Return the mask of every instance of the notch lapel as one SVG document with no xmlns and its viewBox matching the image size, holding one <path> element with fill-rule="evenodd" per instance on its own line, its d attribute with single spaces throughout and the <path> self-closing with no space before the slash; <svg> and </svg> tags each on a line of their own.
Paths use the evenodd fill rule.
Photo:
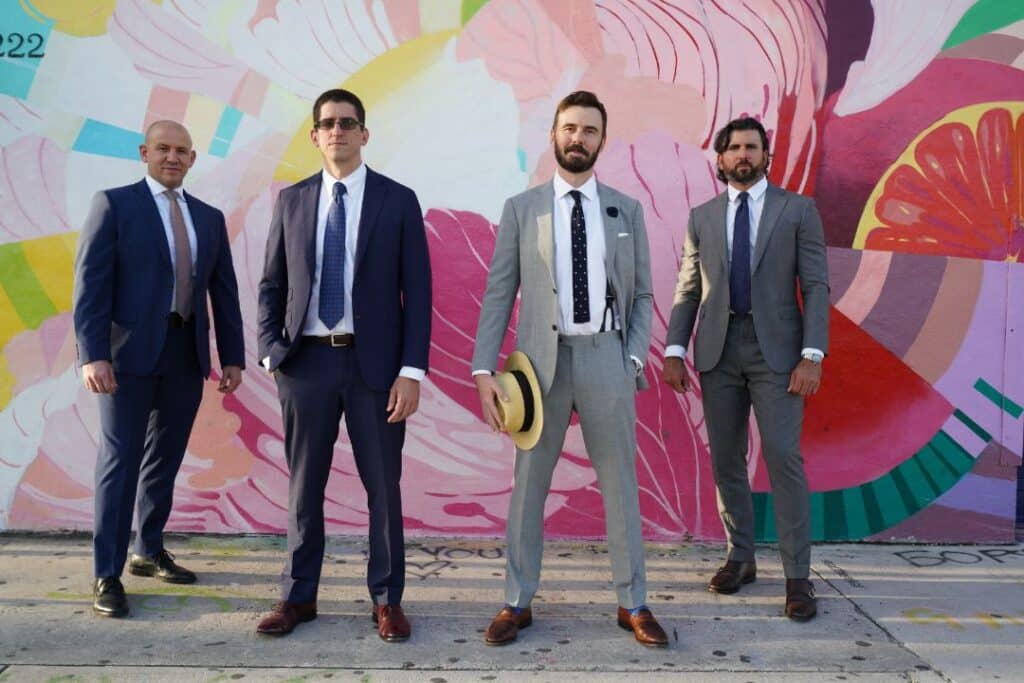
<svg viewBox="0 0 1024 683">
<path fill-rule="evenodd" d="M 611 279 L 614 272 L 615 257 L 618 241 L 618 232 L 622 222 L 621 207 L 615 206 L 619 213 L 614 217 L 610 216 L 605 209 L 612 206 L 611 199 L 607 190 L 601 183 L 597 183 L 597 188 L 599 207 L 602 211 L 601 215 L 605 242 L 605 265 L 606 277 Z"/>
<path fill-rule="evenodd" d="M 296 224 L 299 232 L 298 236 L 305 251 L 309 282 L 312 287 L 316 266 L 317 213 L 319 198 L 319 192 L 322 185 L 322 175 L 319 173 L 306 180 L 306 184 L 301 188 L 298 205 L 298 214 Z"/>
<path fill-rule="evenodd" d="M 156 203 L 156 200 L 144 178 L 136 186 L 139 196 L 139 200 L 149 215 L 149 223 L 158 229 L 157 248 L 163 262 L 166 266 L 169 275 L 173 280 L 174 272 L 170 252 L 170 247 L 167 240 L 163 221 Z"/>
<path fill-rule="evenodd" d="M 205 222 L 203 213 L 197 210 L 194 199 L 187 193 L 183 192 L 196 236 L 196 244 L 195 265 L 193 271 L 193 292 L 198 291 L 197 282 L 201 274 L 205 272 L 205 263 L 210 251 L 210 240 L 209 227 Z M 226 245 L 228 249 L 231 245 Z"/>
<path fill-rule="evenodd" d="M 384 196 L 386 192 L 380 175 L 367 167 L 363 201 L 358 231 L 356 252 L 353 275 L 358 273 L 361 264 L 374 233 L 373 227 L 384 204 Z"/>
<path fill-rule="evenodd" d="M 721 265 L 727 275 L 730 267 L 729 258 L 727 227 L 728 191 L 723 191 L 713 200 L 709 208 L 712 225 L 710 233 L 712 253 L 717 251 L 720 256 Z"/>
<path fill-rule="evenodd" d="M 767 244 L 787 201 L 786 193 L 773 185 L 769 185 L 766 191 L 765 202 L 758 228 L 753 259 L 751 269 L 751 273 L 755 272 L 767 248 Z"/>
<path fill-rule="evenodd" d="M 547 270 L 553 282 L 555 281 L 553 227 L 554 189 L 552 182 L 548 182 L 543 188 L 538 197 L 539 206 L 536 207 L 536 216 L 537 234 L 536 238 L 539 255 Z"/>
</svg>

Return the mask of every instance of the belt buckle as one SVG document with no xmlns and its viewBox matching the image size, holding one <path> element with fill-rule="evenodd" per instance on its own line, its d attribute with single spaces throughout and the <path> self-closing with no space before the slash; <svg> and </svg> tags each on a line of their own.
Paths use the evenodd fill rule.
<svg viewBox="0 0 1024 683">
<path fill-rule="evenodd" d="M 343 348 L 348 346 L 344 339 L 347 335 L 340 333 L 332 333 L 329 335 L 330 345 L 333 348 Z"/>
</svg>

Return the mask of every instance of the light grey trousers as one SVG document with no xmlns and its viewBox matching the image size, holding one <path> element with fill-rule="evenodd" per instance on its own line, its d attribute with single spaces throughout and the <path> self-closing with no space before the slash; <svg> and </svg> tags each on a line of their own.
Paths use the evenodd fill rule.
<svg viewBox="0 0 1024 683">
<path fill-rule="evenodd" d="M 609 552 L 619 606 L 631 608 L 646 604 L 645 564 L 636 470 L 636 378 L 632 363 L 625 364 L 620 332 L 616 332 L 560 338 L 555 373 L 550 392 L 543 397 L 544 427 L 538 444 L 530 451 L 517 450 L 506 537 L 506 604 L 519 607 L 529 606 L 538 588 L 542 560 L 544 509 L 554 470 L 561 452 L 572 411 L 578 414 L 586 449 L 597 476 L 604 503 Z"/>
<path fill-rule="evenodd" d="M 762 452 L 772 487 L 781 558 L 786 578 L 805 578 L 809 576 L 811 545 L 808 488 L 800 448 L 804 399 L 787 391 L 791 375 L 773 371 L 764 360 L 751 316 L 731 318 L 721 359 L 714 369 L 701 374 L 704 410 L 720 513 L 728 543 L 728 560 L 754 561 L 755 521 L 747 467 L 749 413 L 752 405 L 761 437 Z"/>
</svg>

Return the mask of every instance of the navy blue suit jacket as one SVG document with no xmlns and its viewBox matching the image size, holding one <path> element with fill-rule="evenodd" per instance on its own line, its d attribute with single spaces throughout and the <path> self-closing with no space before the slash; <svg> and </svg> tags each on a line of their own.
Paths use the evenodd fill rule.
<svg viewBox="0 0 1024 683">
<path fill-rule="evenodd" d="M 73 312 L 80 365 L 99 360 L 111 361 L 116 372 L 144 376 L 155 372 L 168 328 L 167 316 L 172 306 L 174 279 L 170 250 L 156 203 L 145 180 L 134 184 L 97 192 L 79 238 L 75 264 Z M 196 273 L 193 284 L 193 302 L 195 339 L 200 368 L 204 377 L 210 373 L 208 295 L 211 300 L 220 365 L 244 367 L 243 333 L 236 278 L 223 213 L 186 193 L 185 197 L 196 234 Z"/>
<path fill-rule="evenodd" d="M 356 358 L 365 383 L 375 391 L 388 391 L 404 365 L 428 370 L 431 317 L 431 280 L 429 254 L 420 206 L 414 191 L 368 168 L 356 250 L 352 298 Z M 279 367 L 296 348 L 304 327 L 315 270 L 317 215 L 322 176 L 320 172 L 279 192 L 268 236 L 264 273 L 259 286 L 258 319 L 259 358 L 270 358 L 270 371 Z"/>
</svg>

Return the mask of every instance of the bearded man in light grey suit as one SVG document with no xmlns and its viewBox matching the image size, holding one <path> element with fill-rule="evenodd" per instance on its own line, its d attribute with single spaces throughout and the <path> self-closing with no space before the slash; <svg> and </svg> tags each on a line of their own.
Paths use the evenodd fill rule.
<svg viewBox="0 0 1024 683">
<path fill-rule="evenodd" d="M 728 543 L 728 559 L 711 580 L 708 590 L 729 595 L 756 578 L 753 505 L 747 470 L 748 424 L 752 404 L 760 433 L 763 453 L 774 493 L 775 515 L 786 582 L 786 616 L 804 622 L 816 616 L 815 593 L 809 577 L 811 544 L 808 488 L 799 446 L 805 398 L 818 391 L 828 339 L 829 293 L 825 244 L 821 220 L 813 200 L 768 184 L 765 175 L 769 162 L 768 140 L 764 127 L 753 118 L 731 120 L 715 138 L 719 179 L 729 184 L 726 192 L 692 210 L 686 235 L 667 340 L 664 381 L 677 392 L 688 391 L 690 383 L 683 364 L 684 351 L 699 318 L 694 343 L 694 366 L 700 375 L 704 409 L 720 512 Z M 804 305 L 801 311 L 797 297 L 798 288 Z"/>
<path fill-rule="evenodd" d="M 543 428 L 537 445 L 529 451 L 517 449 L 507 531 L 505 604 L 484 635 L 487 644 L 502 645 L 516 640 L 519 630 L 532 624 L 531 601 L 538 587 L 542 556 L 544 504 L 573 409 L 578 414 L 584 440 L 602 492 L 613 573 L 619 605 L 617 623 L 644 645 L 662 647 L 668 643 L 665 634 L 646 605 L 646 577 L 636 472 L 636 390 L 647 387 L 642 368 L 648 352 L 653 304 L 648 243 L 641 204 L 594 179 L 593 166 L 606 139 L 607 113 L 595 94 L 578 90 L 559 102 L 550 135 L 558 167 L 554 179 L 509 199 L 504 206 L 482 306 L 473 360 L 474 376 L 481 397 L 483 416 L 494 431 L 502 428 L 497 401 L 508 401 L 492 376 L 518 291 L 521 297 L 516 346 L 531 360 L 543 393 Z"/>
</svg>

